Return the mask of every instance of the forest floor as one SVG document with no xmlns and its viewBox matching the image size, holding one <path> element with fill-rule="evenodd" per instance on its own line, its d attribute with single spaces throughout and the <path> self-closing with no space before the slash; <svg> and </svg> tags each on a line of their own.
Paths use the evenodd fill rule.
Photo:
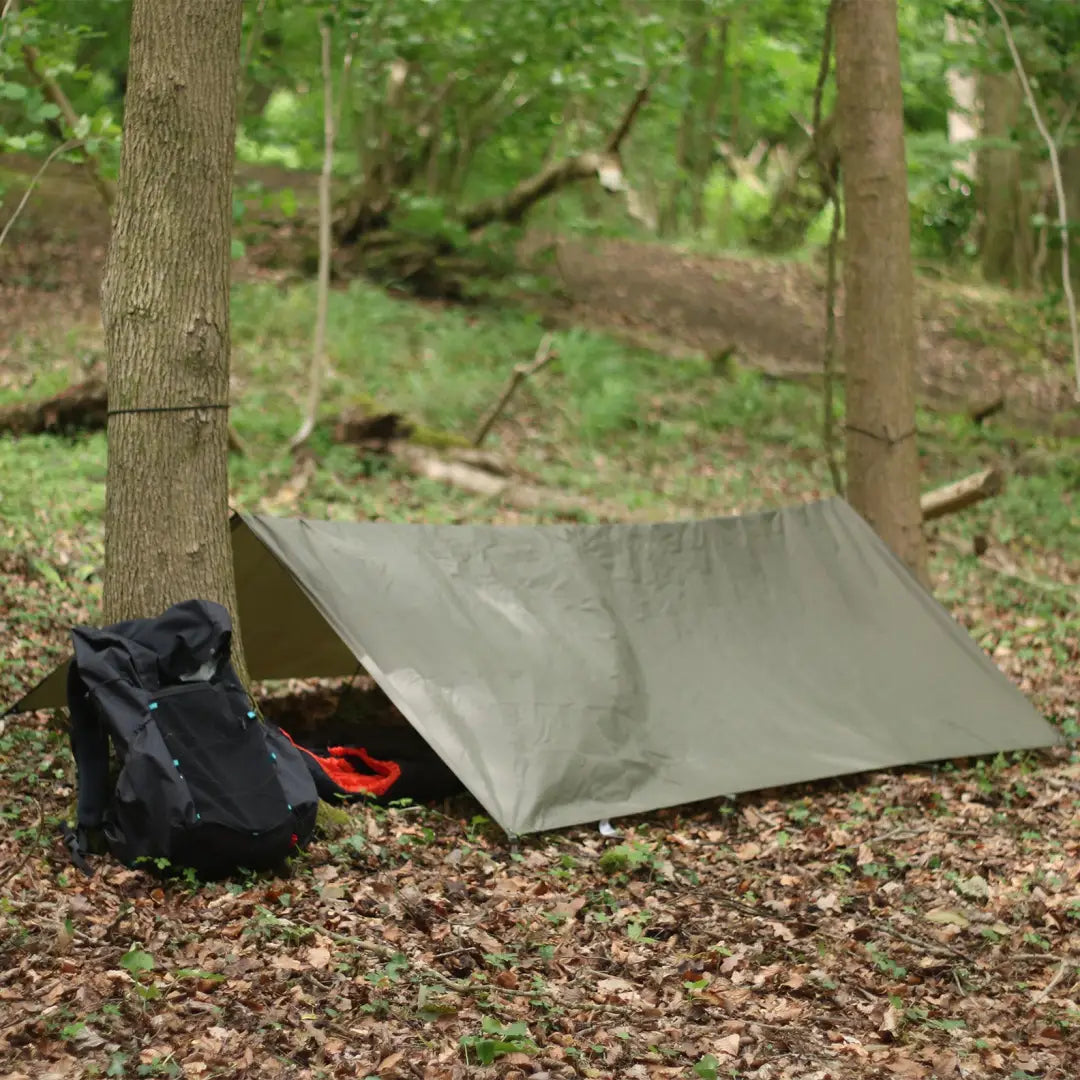
<svg viewBox="0 0 1080 1080">
<path fill-rule="evenodd" d="M 262 875 L 217 885 L 157 881 L 103 861 L 90 881 L 68 866 L 55 826 L 71 812 L 74 776 L 66 741 L 50 716 L 10 717 L 0 726 L 0 798 L 7 827 L 0 844 L 0 1075 L 7 1077 L 162 1076 L 633 1078 L 753 1077 L 768 1080 L 983 1078 L 1074 1080 L 1080 1073 L 1080 578 L 1079 440 L 1008 422 L 919 410 L 920 446 L 926 486 L 992 463 L 1009 473 L 1004 494 L 931 529 L 934 593 L 1069 741 L 1061 749 L 889 771 L 745 795 L 616 822 L 621 838 L 578 827 L 509 842 L 465 796 L 435 807 L 357 808 L 279 878 Z M 581 316 L 556 334 L 557 360 L 519 390 L 490 438 L 491 447 L 542 486 L 596 501 L 597 515 L 669 517 L 736 512 L 829 494 L 814 387 L 764 376 L 756 367 L 806 361 L 819 330 L 815 266 L 713 257 L 613 241 L 571 242 L 557 262 L 571 297 L 540 308 Z M 248 447 L 230 472 L 234 505 L 273 512 L 410 521 L 539 521 L 557 518 L 444 487 L 317 432 L 313 474 L 283 448 L 298 420 L 314 310 L 313 287 L 241 265 L 233 300 L 235 423 Z M 0 699 L 7 706 L 63 655 L 71 624 L 98 618 L 106 446 L 97 434 L 0 440 Z M 469 433 L 517 361 L 530 358 L 544 330 L 537 312 L 409 303 L 354 281 L 331 296 L 327 415 L 364 393 L 439 430 Z M 0 253 L 0 404 L 60 388 L 102 360 L 97 291 L 106 236 L 97 206 L 58 175 L 54 193 Z M 923 279 L 923 332 L 978 368 L 1053 389 L 1064 377 L 1059 323 L 1012 297 Z M 314 684 L 261 687 L 268 694 L 296 693 L 312 716 L 333 708 L 333 687 Z M 708 356 L 733 344 L 745 362 L 727 377 L 715 373 Z"/>
</svg>

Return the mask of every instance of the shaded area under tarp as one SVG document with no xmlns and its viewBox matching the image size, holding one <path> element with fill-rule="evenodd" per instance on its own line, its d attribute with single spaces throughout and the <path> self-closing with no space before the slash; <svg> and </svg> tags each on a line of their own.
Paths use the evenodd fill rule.
<svg viewBox="0 0 1080 1080">
<path fill-rule="evenodd" d="M 533 526 L 405 525 L 241 516 L 233 531 L 241 630 L 249 670 L 254 679 L 350 675 L 359 661 L 413 726 L 499 824 L 514 834 L 561 827 L 745 791 L 897 765 L 1053 745 L 1061 738 L 845 501 L 834 499 L 752 515 L 673 523 Z M 62 688 L 49 679 L 16 706 L 19 710 L 63 704 Z"/>
</svg>

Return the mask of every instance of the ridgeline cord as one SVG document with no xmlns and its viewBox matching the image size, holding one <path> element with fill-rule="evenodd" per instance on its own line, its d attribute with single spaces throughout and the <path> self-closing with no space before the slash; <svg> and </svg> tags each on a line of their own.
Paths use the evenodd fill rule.
<svg viewBox="0 0 1080 1080">
<path fill-rule="evenodd" d="M 146 407 L 136 407 L 107 410 L 106 416 L 141 413 L 161 413 L 206 410 L 227 410 L 231 407 L 228 403 L 222 404 L 213 404 L 207 403 L 194 405 Z"/>
</svg>

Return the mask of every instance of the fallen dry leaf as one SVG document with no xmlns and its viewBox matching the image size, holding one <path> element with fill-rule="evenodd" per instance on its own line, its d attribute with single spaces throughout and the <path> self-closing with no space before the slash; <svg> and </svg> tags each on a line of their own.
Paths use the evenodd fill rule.
<svg viewBox="0 0 1080 1080">
<path fill-rule="evenodd" d="M 315 969 L 320 970 L 328 966 L 331 959 L 331 955 L 330 950 L 322 946 L 315 946 L 306 950 L 305 955 L 305 959 L 308 965 Z"/>
</svg>

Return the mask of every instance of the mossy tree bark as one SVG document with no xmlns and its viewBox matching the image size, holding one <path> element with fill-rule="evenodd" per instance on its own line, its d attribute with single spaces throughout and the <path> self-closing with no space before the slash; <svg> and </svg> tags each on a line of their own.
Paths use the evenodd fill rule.
<svg viewBox="0 0 1080 1080">
<path fill-rule="evenodd" d="M 844 352 L 846 375 L 848 500 L 923 583 L 927 581 L 926 556 L 919 500 L 919 474 L 915 427 L 915 374 L 916 338 L 897 12 L 897 0 L 838 0 L 834 13 L 837 107 L 846 230 L 844 258 L 845 315 Z"/>
<path fill-rule="evenodd" d="M 107 621 L 154 615 L 174 603 L 195 597 L 221 602 L 237 617 L 228 520 L 227 432 L 229 383 L 229 287 L 236 96 L 243 0 L 204 0 L 184 5 L 165 0 L 134 0 L 123 143 L 116 209 L 102 292 L 102 313 L 108 353 L 108 449 L 104 615 Z M 244 671 L 238 633 L 234 635 L 235 659 Z"/>
</svg>

